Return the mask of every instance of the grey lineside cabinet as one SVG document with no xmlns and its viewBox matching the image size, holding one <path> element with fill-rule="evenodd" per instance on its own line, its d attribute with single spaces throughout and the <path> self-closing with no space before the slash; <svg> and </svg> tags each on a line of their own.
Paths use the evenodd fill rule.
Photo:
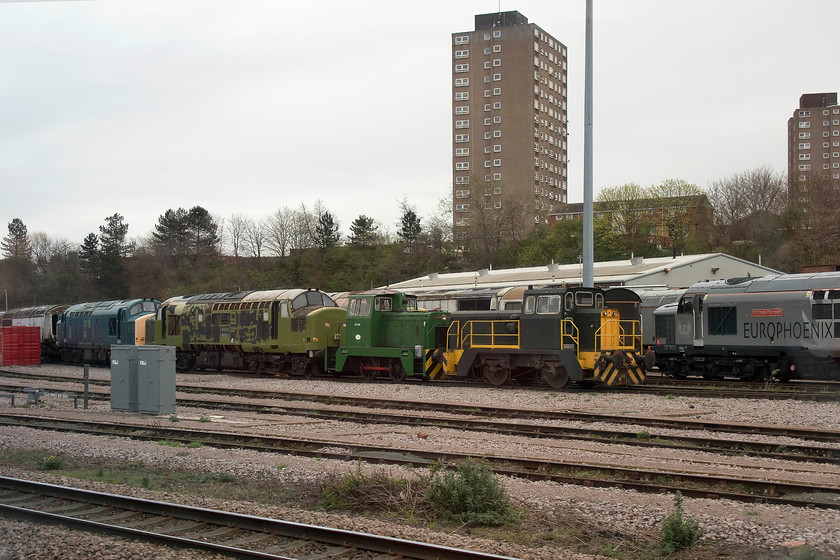
<svg viewBox="0 0 840 560">
<path fill-rule="evenodd" d="M 111 365 L 112 409 L 134 411 L 153 414 L 174 414 L 176 405 L 175 396 L 175 347 L 151 345 L 147 346 L 111 346 Z"/>
</svg>

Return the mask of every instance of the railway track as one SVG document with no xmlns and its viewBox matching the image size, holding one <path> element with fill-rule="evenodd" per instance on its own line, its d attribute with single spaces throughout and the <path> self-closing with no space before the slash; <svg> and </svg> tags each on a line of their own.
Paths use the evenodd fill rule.
<svg viewBox="0 0 840 560">
<path fill-rule="evenodd" d="M 779 400 L 783 399 L 828 402 L 840 401 L 840 382 L 815 382 L 806 381 L 766 386 L 758 382 L 752 383 L 732 381 L 707 381 L 699 379 L 682 380 L 654 375 L 648 377 L 644 385 L 629 387 L 585 386 L 570 386 L 561 391 L 566 392 L 595 392 L 663 395 L 708 398 L 747 398 Z M 63 376 L 0 370 L 2 377 L 15 377 L 35 380 L 60 380 L 78 382 L 81 376 Z M 493 388 L 498 391 L 521 390 L 531 390 L 554 393 L 558 390 L 545 386 L 530 386 L 507 385 Z M 490 386 L 484 382 L 474 383 L 459 381 L 435 381 L 437 385 L 473 386 L 486 388 Z M 394 383 L 393 381 L 381 380 L 366 381 L 360 378 L 339 378 L 329 377 L 331 381 L 354 383 Z M 109 384 L 105 380 L 91 380 L 90 384 Z M 408 381 L 401 382 L 408 385 L 417 385 L 422 381 Z M 232 372 L 220 372 L 219 375 L 230 375 Z M 209 372 L 196 372 L 205 375 Z M 251 372 L 248 376 L 256 375 Z"/>
<path fill-rule="evenodd" d="M 406 540 L 266 518 L 60 486 L 5 477 L 0 477 L 0 511 L 6 516 L 49 523 L 59 523 L 75 528 L 144 539 L 152 542 L 210 551 L 241 558 L 319 559 L 388 560 L 407 559 L 428 560 L 445 558 L 455 560 L 513 560 L 508 557 Z"/>
<path fill-rule="evenodd" d="M 730 424 L 712 421 L 653 417 L 623 416 L 585 412 L 505 408 L 433 402 L 298 393 L 290 392 L 206 387 L 201 385 L 178 384 L 178 391 L 201 396 L 178 399 L 177 403 L 185 406 L 268 413 L 319 414 L 333 418 L 363 421 L 366 415 L 372 421 L 418 424 L 429 422 L 436 426 L 448 421 L 450 427 L 462 428 L 487 424 L 488 429 L 482 430 L 527 435 L 575 434 L 598 432 L 606 439 L 631 439 L 640 432 L 600 430 L 588 428 L 582 430 L 523 424 L 523 420 L 543 420 L 616 423 L 653 428 L 665 428 L 687 430 L 708 430 L 722 433 L 782 436 L 831 443 L 840 442 L 840 431 L 815 429 L 776 425 Z M 327 412 L 312 407 L 235 402 L 228 400 L 210 399 L 206 395 L 221 395 L 248 399 L 296 401 L 324 404 L 332 406 L 360 407 L 371 410 L 393 410 L 401 412 L 393 415 L 339 411 Z M 492 420 L 511 419 L 518 422 L 506 424 L 496 421 L 493 426 L 483 420 L 474 422 L 437 417 L 431 420 L 422 416 L 411 416 L 406 411 L 418 411 L 479 417 Z M 771 452 L 767 444 L 742 441 L 729 443 L 728 451 L 767 453 Z M 709 448 L 719 444 L 702 438 L 668 436 L 659 439 L 671 439 L 675 444 Z M 803 447 L 796 453 L 825 458 L 837 457 L 840 452 L 831 449 Z M 97 391 L 90 394 L 93 399 L 109 399 L 109 391 Z M 0 384 L 0 391 L 22 390 L 20 386 Z M 98 386 L 107 386 L 108 382 L 100 381 Z"/>
<path fill-rule="evenodd" d="M 486 460 L 496 473 L 532 480 L 547 480 L 596 487 L 616 487 L 645 492 L 680 491 L 689 497 L 726 498 L 742 501 L 840 509 L 840 487 L 800 484 L 751 473 L 740 477 L 706 474 L 692 471 L 686 468 L 650 469 L 618 466 L 545 458 L 529 458 L 445 452 L 350 443 L 342 441 L 259 435 L 252 433 L 217 432 L 206 429 L 175 428 L 150 425 L 123 424 L 115 421 L 97 422 L 57 417 L 52 418 L 3 412 L 0 416 L 0 424 L 112 437 L 117 436 L 150 441 L 175 441 L 186 445 L 194 444 L 305 456 L 426 467 L 433 464 L 454 465 L 469 458 Z"/>
</svg>

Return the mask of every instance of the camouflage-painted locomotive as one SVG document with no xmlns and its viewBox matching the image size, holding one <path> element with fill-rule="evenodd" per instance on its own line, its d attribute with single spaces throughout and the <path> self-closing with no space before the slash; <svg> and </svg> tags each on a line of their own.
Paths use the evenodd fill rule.
<svg viewBox="0 0 840 560">
<path fill-rule="evenodd" d="M 357 374 L 368 380 L 381 376 L 395 380 L 401 380 L 407 377 L 428 377 L 427 365 L 432 363 L 430 359 L 436 349 L 441 349 L 445 341 L 448 313 L 438 311 L 430 312 L 418 309 L 416 296 L 388 290 L 349 295 L 347 319 L 340 346 L 329 348 L 327 370 L 342 374 Z"/>
<path fill-rule="evenodd" d="M 502 385 L 513 379 L 524 384 L 542 381 L 556 388 L 563 388 L 570 382 L 600 381 L 609 385 L 640 384 L 644 381 L 646 366 L 642 353 L 642 343 L 639 296 L 626 288 L 556 288 L 527 289 L 524 293 L 521 314 L 513 315 L 508 312 L 456 312 L 452 314 L 444 351 L 439 357 L 442 375 L 446 377 L 483 379 L 493 385 Z"/>
<path fill-rule="evenodd" d="M 323 371 L 325 347 L 330 339 L 336 340 L 346 314 L 328 295 L 318 290 L 288 289 L 284 290 L 248 291 L 172 297 L 162 303 L 154 324 L 154 340 L 156 344 L 176 346 L 177 352 L 176 364 L 179 369 L 245 369 L 253 371 L 284 372 L 293 375 L 310 375 Z"/>
</svg>

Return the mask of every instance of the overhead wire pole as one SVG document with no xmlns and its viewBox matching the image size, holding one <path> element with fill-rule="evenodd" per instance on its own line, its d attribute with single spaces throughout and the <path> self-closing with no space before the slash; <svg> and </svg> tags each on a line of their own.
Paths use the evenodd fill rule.
<svg viewBox="0 0 840 560">
<path fill-rule="evenodd" d="M 593 191 L 593 78 L 592 63 L 593 59 L 592 46 L 592 0 L 586 0 L 585 41 L 585 87 L 584 142 L 584 196 L 583 219 L 583 270 L 582 287 L 594 287 L 594 246 L 593 223 L 594 218 Z"/>
</svg>

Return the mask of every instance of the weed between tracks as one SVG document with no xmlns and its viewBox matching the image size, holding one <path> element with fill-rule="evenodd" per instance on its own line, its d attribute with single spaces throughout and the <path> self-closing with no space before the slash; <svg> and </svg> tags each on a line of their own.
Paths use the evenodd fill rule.
<svg viewBox="0 0 840 560">
<path fill-rule="evenodd" d="M 139 461 L 116 463 L 102 462 L 27 449 L 1 449 L 0 467 L 12 467 L 107 484 L 118 484 L 173 494 L 312 510 L 341 510 L 419 527 L 514 543 L 543 550 L 561 549 L 623 560 L 637 560 L 666 557 L 673 560 L 736 558 L 747 560 L 770 560 L 784 557 L 768 551 L 730 545 L 697 542 L 691 536 L 699 527 L 682 513 L 681 501 L 677 502 L 675 511 L 663 519 L 662 533 L 640 530 L 633 534 L 600 524 L 569 510 L 549 512 L 532 510 L 513 504 L 494 474 L 481 462 L 466 462 L 457 470 L 435 468 L 409 480 L 380 473 L 367 476 L 358 463 L 345 474 L 328 476 L 319 483 L 300 481 L 291 484 L 277 479 L 277 472 L 285 470 L 287 465 L 280 463 L 270 472 L 257 473 L 257 477 L 240 477 L 228 472 L 208 472 L 157 467 Z M 800 550 L 802 560 L 824 558 L 816 550 Z M 669 544 L 675 535 L 678 543 L 693 541 L 688 547 L 674 550 Z M 185 448 L 181 453 L 191 453 Z"/>
</svg>

